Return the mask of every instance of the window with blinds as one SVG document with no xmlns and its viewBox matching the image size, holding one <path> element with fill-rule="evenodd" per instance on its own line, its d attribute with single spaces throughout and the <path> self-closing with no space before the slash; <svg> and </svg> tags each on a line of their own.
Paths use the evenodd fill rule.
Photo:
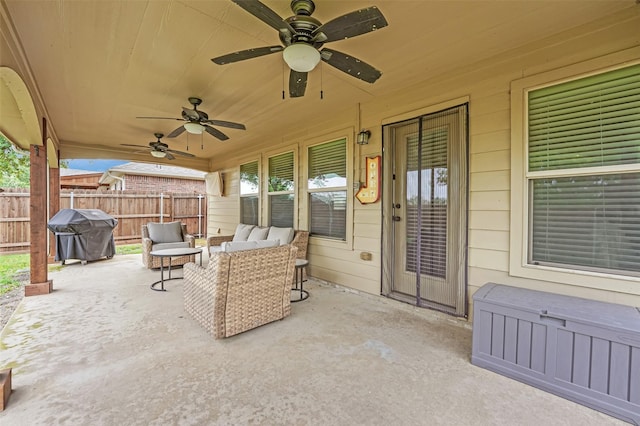
<svg viewBox="0 0 640 426">
<path fill-rule="evenodd" d="M 638 276 L 640 272 L 640 165 L 640 65 L 624 68 L 532 91 L 528 95 L 528 165 L 527 176 L 529 192 L 529 263 Z"/>
<path fill-rule="evenodd" d="M 309 147 L 308 152 L 308 180 L 307 185 L 309 194 L 310 235 L 346 240 L 347 196 L 347 148 L 345 139 L 339 140 Z"/>
<path fill-rule="evenodd" d="M 240 223 L 258 225 L 259 217 L 259 169 L 258 160 L 240 165 Z"/>
<path fill-rule="evenodd" d="M 294 190 L 295 186 L 294 179 L 294 154 L 292 151 L 268 158 L 268 191 L 269 213 L 270 226 L 285 227 L 293 227 L 294 223 Z"/>
</svg>

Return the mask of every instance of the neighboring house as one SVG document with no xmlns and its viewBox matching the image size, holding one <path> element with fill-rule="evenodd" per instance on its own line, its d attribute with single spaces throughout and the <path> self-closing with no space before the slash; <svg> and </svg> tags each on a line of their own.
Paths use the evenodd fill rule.
<svg viewBox="0 0 640 426">
<path fill-rule="evenodd" d="M 98 189 L 101 185 L 99 182 L 102 172 L 74 169 L 60 168 L 60 185 L 61 189 Z"/>
<path fill-rule="evenodd" d="M 99 180 L 100 184 L 107 185 L 110 190 L 123 190 L 143 192 L 158 192 L 205 193 L 205 173 L 191 169 L 155 164 L 130 162 L 125 164 L 113 167 L 103 173 Z"/>
</svg>

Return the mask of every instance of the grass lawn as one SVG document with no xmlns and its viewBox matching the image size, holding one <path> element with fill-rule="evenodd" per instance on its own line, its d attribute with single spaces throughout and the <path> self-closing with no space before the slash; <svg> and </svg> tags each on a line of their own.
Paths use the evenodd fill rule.
<svg viewBox="0 0 640 426">
<path fill-rule="evenodd" d="M 17 272 L 22 269 L 28 269 L 29 265 L 30 255 L 26 253 L 24 254 L 9 254 L 0 256 L 0 295 L 4 294 L 20 286 L 20 282 L 14 278 Z"/>
<path fill-rule="evenodd" d="M 119 255 L 138 254 L 142 253 L 142 248 L 140 243 L 136 244 L 120 245 L 116 246 L 116 254 Z"/>
</svg>

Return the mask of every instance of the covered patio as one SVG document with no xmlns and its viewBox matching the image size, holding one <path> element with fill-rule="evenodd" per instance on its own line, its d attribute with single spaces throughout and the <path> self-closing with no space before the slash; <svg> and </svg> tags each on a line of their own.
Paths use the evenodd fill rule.
<svg viewBox="0 0 640 426">
<path fill-rule="evenodd" d="M 51 276 L 58 285 L 50 296 L 25 298 L 0 338 L 3 364 L 10 361 L 15 375 L 14 388 L 7 411 L 0 413 L 0 423 L 17 425 L 36 424 L 305 424 L 344 425 L 491 424 L 548 425 L 569 424 L 592 425 L 623 424 L 617 419 L 469 364 L 472 332 L 468 325 L 448 316 L 314 281 L 307 283 L 311 296 L 307 301 L 292 305 L 292 316 L 225 340 L 215 340 L 183 311 L 181 279 L 167 283 L 168 293 L 151 292 L 148 284 L 157 279 L 158 272 L 144 269 L 137 254 L 84 264 L 71 264 Z"/>
<path fill-rule="evenodd" d="M 262 57 L 242 63 L 221 64 L 215 60 L 231 53 L 287 41 L 288 19 L 308 19 L 292 15 L 296 4 L 311 7 L 309 0 L 241 0 L 40 1 L 0 0 L 0 131 L 31 156 L 31 276 L 26 295 L 48 294 L 26 299 L 3 334 L 0 367 L 13 367 L 16 379 L 10 409 L 0 415 L 14 424 L 47 423 L 107 424 L 128 423 L 469 424 L 605 424 L 615 419 L 470 365 L 474 293 L 488 282 L 636 307 L 640 305 L 638 195 L 640 188 L 638 107 L 640 56 L 640 4 L 635 0 L 551 1 L 317 1 L 313 18 L 324 24 L 355 11 L 376 6 L 390 24 L 345 40 L 339 36 L 331 46 L 381 70 L 382 78 L 373 85 L 330 63 L 330 50 L 309 74 L 305 96 L 297 96 L 296 71 L 287 67 L 279 45 Z M 55 253 L 45 223 L 59 208 L 59 161 L 72 158 L 121 159 L 189 167 L 216 175 L 221 188 L 207 195 L 207 236 L 232 234 L 240 222 L 310 231 L 308 254 L 311 298 L 293 306 L 292 317 L 224 341 L 214 341 L 183 313 L 180 281 L 172 281 L 167 295 L 148 290 L 158 273 L 143 269 L 138 256 L 97 263 L 47 274 L 47 260 Z M 548 93 L 560 99 L 576 83 L 588 108 L 576 119 L 592 130 L 611 125 L 596 111 L 594 78 L 618 90 L 610 96 L 625 126 L 623 141 L 569 130 L 578 153 L 556 170 L 538 170 L 527 159 L 546 152 L 564 158 L 563 141 L 539 143 L 528 131 L 537 119 L 528 105 Z M 557 232 L 532 232 L 547 226 L 566 229 L 564 218 L 574 218 L 573 205 L 534 204 L 535 194 L 545 195 L 543 181 L 570 182 L 550 195 L 575 192 L 573 176 L 585 177 L 585 199 L 599 200 L 601 181 L 622 188 L 621 203 L 611 206 L 611 218 L 590 204 L 568 247 L 546 257 L 532 249 L 566 242 Z M 638 407 L 637 357 L 631 359 L 624 399 Z M 617 231 L 618 242 L 605 251 L 602 225 L 624 219 L 634 225 Z M 202 116 L 246 126 L 225 128 L 229 141 L 203 130 Z M 614 152 L 619 142 L 624 145 L 623 162 L 588 162 L 600 152 Z M 371 188 L 371 202 L 362 202 L 357 193 Z M 260 18 L 244 8 L 274 12 Z M 573 107 L 562 103 L 555 120 Z M 630 79 L 628 106 L 622 87 Z M 568 257 L 578 248 L 585 258 Z M 610 254 L 611 264 L 600 264 Z"/>
</svg>

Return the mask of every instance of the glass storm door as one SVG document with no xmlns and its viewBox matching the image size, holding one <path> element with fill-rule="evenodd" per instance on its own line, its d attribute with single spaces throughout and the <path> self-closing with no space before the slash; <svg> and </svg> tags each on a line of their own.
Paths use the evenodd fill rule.
<svg viewBox="0 0 640 426">
<path fill-rule="evenodd" d="M 391 297 L 461 316 L 466 315 L 466 234 L 467 212 L 467 109 L 465 105 L 396 124 L 385 126 L 385 134 L 391 154 L 387 167 L 391 167 L 386 176 L 391 176 L 384 182 L 388 187 L 384 205 L 385 215 L 384 227 L 385 261 L 386 265 L 383 282 L 383 292 Z"/>
</svg>

